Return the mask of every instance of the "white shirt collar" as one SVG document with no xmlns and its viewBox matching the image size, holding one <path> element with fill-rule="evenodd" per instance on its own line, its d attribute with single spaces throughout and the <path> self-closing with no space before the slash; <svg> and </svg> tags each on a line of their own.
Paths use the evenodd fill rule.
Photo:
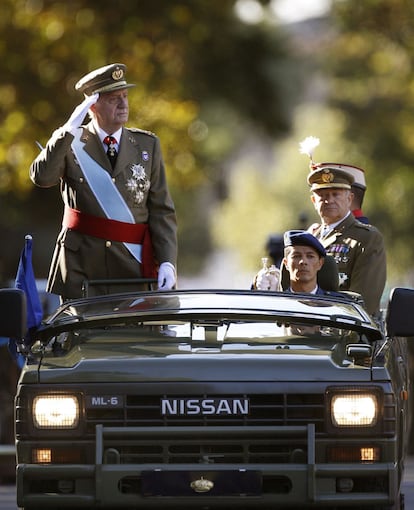
<svg viewBox="0 0 414 510">
<path fill-rule="evenodd" d="M 93 121 L 94 128 L 103 145 L 106 147 L 103 143 L 104 138 L 109 135 L 114 137 L 117 141 L 117 145 L 119 146 L 120 141 L 122 133 L 122 127 L 117 130 L 116 132 L 112 133 L 106 133 L 98 124 L 94 118 Z"/>
<path fill-rule="evenodd" d="M 318 285 L 311 291 L 307 293 L 311 294 L 316 294 L 318 290 L 319 286 Z M 294 293 L 301 293 L 303 292 L 299 292 L 293 291 L 291 287 L 288 288 L 289 292 Z"/>
<path fill-rule="evenodd" d="M 348 212 L 343 218 L 336 222 L 328 225 L 326 224 L 322 224 L 321 226 L 323 233 L 324 231 L 323 237 L 326 236 L 327 233 L 331 231 L 335 228 L 347 218 L 351 213 L 349 210 Z"/>
</svg>

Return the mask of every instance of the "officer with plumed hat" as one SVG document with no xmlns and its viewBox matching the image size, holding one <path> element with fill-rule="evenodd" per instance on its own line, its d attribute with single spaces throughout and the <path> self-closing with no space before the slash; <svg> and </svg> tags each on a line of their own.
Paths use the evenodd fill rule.
<svg viewBox="0 0 414 510">
<path fill-rule="evenodd" d="M 352 188 L 355 183 L 358 167 L 346 164 L 329 162 L 325 163 L 314 163 L 313 158 L 313 151 L 319 143 L 319 138 L 309 137 L 300 143 L 300 151 L 310 157 L 310 166 L 307 180 L 311 194 L 311 200 L 322 221 L 311 226 L 309 230 L 324 246 L 328 255 L 333 256 L 337 263 L 339 274 L 339 290 L 348 290 L 361 294 L 368 312 L 374 316 L 378 316 L 380 312 L 380 302 L 386 280 L 386 253 L 382 234 L 374 226 L 362 223 L 355 218 L 351 212 L 353 196 Z"/>
<path fill-rule="evenodd" d="M 351 206 L 351 212 L 360 222 L 368 224 L 369 220 L 363 213 L 361 209 L 366 189 L 365 173 L 363 169 L 353 165 L 333 163 L 318 163 L 311 166 L 311 171 L 308 177 L 308 182 L 313 189 L 322 188 L 324 185 L 323 181 L 332 177 L 338 183 L 338 187 L 342 187 L 344 183 L 349 185 L 353 195 Z M 330 187 L 329 182 L 327 187 Z"/>
<path fill-rule="evenodd" d="M 55 131 L 45 147 L 31 164 L 30 177 L 35 185 L 46 188 L 60 185 L 64 209 L 62 228 L 58 236 L 50 268 L 47 290 L 61 296 L 63 300 L 81 297 L 86 282 L 118 279 L 123 282 L 140 278 L 157 278 L 159 289 L 168 290 L 176 285 L 177 231 L 175 208 L 168 187 L 159 138 L 151 132 L 125 126 L 129 116 L 128 90 L 136 85 L 127 82 L 125 64 L 113 63 L 89 72 L 76 83 L 75 89 L 84 96 L 83 102 L 76 107 L 66 123 Z M 132 285 L 107 286 L 103 283 L 89 288 L 89 295 L 134 290 Z M 91 119 L 83 124 L 88 113 Z"/>
</svg>

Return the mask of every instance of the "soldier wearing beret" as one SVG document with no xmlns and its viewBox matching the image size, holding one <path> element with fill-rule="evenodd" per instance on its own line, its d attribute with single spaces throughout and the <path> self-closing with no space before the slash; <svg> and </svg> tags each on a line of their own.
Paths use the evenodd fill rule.
<svg viewBox="0 0 414 510">
<path fill-rule="evenodd" d="M 314 294 L 324 294 L 327 292 L 319 286 L 317 280 L 318 271 L 321 269 L 325 261 L 326 254 L 326 250 L 317 238 L 308 232 L 298 231 L 294 231 L 285 232 L 284 237 L 284 256 L 283 263 L 287 270 L 290 276 L 290 284 L 288 290 L 291 292 L 306 292 Z"/>
<path fill-rule="evenodd" d="M 173 288 L 176 282 L 176 267 L 177 249 L 175 208 L 168 189 L 159 139 L 152 133 L 138 129 L 125 127 L 129 115 L 128 89 L 135 85 L 127 83 L 125 76 L 126 68 L 124 64 L 114 63 L 93 71 L 76 82 L 75 89 L 84 94 L 84 100 L 74 111 L 66 123 L 55 131 L 45 147 L 31 165 L 30 176 L 35 185 L 46 188 L 59 184 L 64 205 L 62 228 L 58 236 L 49 274 L 47 290 L 60 295 L 63 300 L 81 297 L 84 281 L 141 278 L 157 278 L 159 288 L 167 290 Z M 114 287 L 105 285 L 90 287 L 89 295 L 134 290 L 130 285 Z M 90 123 L 82 125 L 87 112 L 91 117 Z"/>
<path fill-rule="evenodd" d="M 386 278 L 386 254 L 382 234 L 374 226 L 362 223 L 355 218 L 351 212 L 351 207 L 353 196 L 351 188 L 354 182 L 353 166 L 335 163 L 312 163 L 307 179 L 310 189 L 312 202 L 321 219 L 321 223 L 312 225 L 308 230 L 320 240 L 329 255 L 333 256 L 337 262 L 340 280 L 339 285 L 339 290 L 348 290 L 361 294 L 368 312 L 375 316 L 379 314 L 381 297 L 385 286 Z"/>
<path fill-rule="evenodd" d="M 281 290 L 322 295 L 337 289 L 336 282 L 330 282 L 330 288 L 322 288 L 318 282 L 318 274 L 325 263 L 326 257 L 326 250 L 319 240 L 309 232 L 301 230 L 292 230 L 284 233 L 283 238 L 283 256 L 279 270 L 276 266 L 259 271 L 255 278 L 252 288 L 258 290 L 270 290 L 274 291 Z M 337 280 L 337 275 L 335 263 L 331 262 L 335 268 L 334 276 Z M 328 276 L 333 272 L 329 271 Z"/>
</svg>

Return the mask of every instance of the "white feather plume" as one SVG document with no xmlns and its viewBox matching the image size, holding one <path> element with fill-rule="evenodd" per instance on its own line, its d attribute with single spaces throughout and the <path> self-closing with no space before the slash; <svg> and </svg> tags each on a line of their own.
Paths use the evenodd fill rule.
<svg viewBox="0 0 414 510">
<path fill-rule="evenodd" d="M 307 136 L 303 141 L 299 143 L 300 151 L 300 153 L 308 155 L 311 160 L 313 159 L 313 152 L 320 142 L 319 138 L 317 138 L 313 136 Z"/>
</svg>

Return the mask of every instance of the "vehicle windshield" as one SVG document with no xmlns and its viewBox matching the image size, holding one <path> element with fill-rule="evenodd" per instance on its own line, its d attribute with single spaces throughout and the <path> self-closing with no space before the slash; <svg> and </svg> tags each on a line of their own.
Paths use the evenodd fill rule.
<svg viewBox="0 0 414 510">
<path fill-rule="evenodd" d="M 206 322 L 201 320 L 173 321 L 148 321 L 135 324 L 120 324 L 108 326 L 99 326 L 62 333 L 53 339 L 57 344 L 67 349 L 73 348 L 74 344 L 114 344 L 134 345 L 138 348 L 144 346 L 164 346 L 169 345 L 173 350 L 182 351 L 212 346 L 218 348 L 222 351 L 230 351 L 254 345 L 256 349 L 283 348 L 330 349 L 336 344 L 367 343 L 367 337 L 353 330 L 299 322 L 280 323 L 273 321 L 212 321 Z"/>
<path fill-rule="evenodd" d="M 121 295 L 69 302 L 58 310 L 46 323 L 39 337 L 44 344 L 59 337 L 73 341 L 126 342 L 158 342 L 169 341 L 195 343 L 233 344 L 237 342 L 263 344 L 294 342 L 294 338 L 305 338 L 352 342 L 369 341 L 381 338 L 381 333 L 363 309 L 352 302 L 329 299 L 306 295 L 302 296 L 283 293 L 265 294 L 247 292 L 207 291 Z"/>
</svg>

